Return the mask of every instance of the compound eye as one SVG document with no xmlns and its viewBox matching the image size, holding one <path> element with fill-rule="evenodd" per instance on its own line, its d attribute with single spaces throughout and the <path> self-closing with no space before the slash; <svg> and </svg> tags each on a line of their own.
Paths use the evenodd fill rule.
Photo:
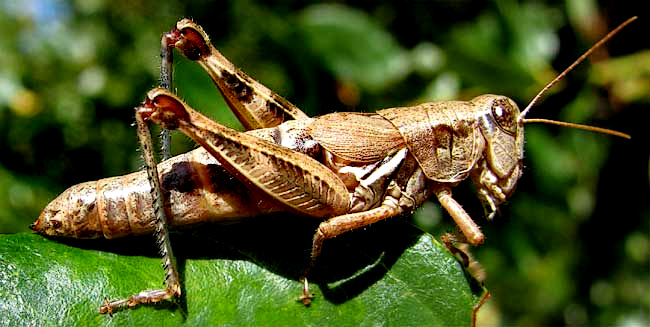
<svg viewBox="0 0 650 327">
<path fill-rule="evenodd" d="M 518 110 L 516 107 L 516 105 L 507 99 L 496 99 L 492 105 L 492 113 L 495 120 L 501 129 L 510 134 L 516 134 L 517 128 L 517 122 Z"/>
</svg>

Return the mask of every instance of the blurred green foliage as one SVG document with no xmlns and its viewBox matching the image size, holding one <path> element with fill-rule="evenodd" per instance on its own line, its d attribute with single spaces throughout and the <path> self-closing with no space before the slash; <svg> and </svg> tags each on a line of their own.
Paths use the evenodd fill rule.
<svg viewBox="0 0 650 327">
<path fill-rule="evenodd" d="M 643 11 L 632 3 L 580 1 L 445 1 L 389 2 L 340 1 L 316 4 L 306 1 L 196 1 L 190 4 L 179 1 L 104 1 L 6 0 L 0 3 L 0 126 L 0 233 L 24 232 L 49 200 L 72 184 L 139 170 L 132 111 L 148 89 L 156 85 L 160 35 L 182 17 L 191 17 L 204 27 L 217 47 L 243 69 L 312 115 L 336 111 L 371 110 L 440 99 L 469 99 L 484 92 L 509 95 L 523 107 L 543 85 L 616 24 Z M 647 325 L 650 321 L 650 228 L 649 147 L 646 124 L 649 120 L 650 72 L 646 39 L 638 36 L 649 28 L 643 16 L 593 56 L 595 64 L 584 63 L 551 91 L 529 116 L 573 121 L 617 129 L 632 135 L 632 141 L 545 125 L 528 126 L 524 175 L 509 203 L 501 207 L 502 215 L 490 223 L 481 218 L 483 212 L 470 186 L 460 184 L 454 195 L 483 227 L 487 242 L 473 251 L 487 272 L 486 284 L 492 295 L 480 318 L 487 324 L 522 325 Z M 233 127 L 238 125 L 205 74 L 195 65 L 177 56 L 175 85 L 183 99 L 217 120 Z M 416 223 L 436 235 L 454 227 L 434 203 L 428 204 L 413 218 Z M 195 146 L 183 136 L 174 135 L 174 152 L 179 153 Z"/>
</svg>

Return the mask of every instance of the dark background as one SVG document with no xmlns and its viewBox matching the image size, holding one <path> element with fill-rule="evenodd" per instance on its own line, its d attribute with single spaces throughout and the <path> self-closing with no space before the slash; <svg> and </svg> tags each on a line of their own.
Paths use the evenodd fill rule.
<svg viewBox="0 0 650 327">
<path fill-rule="evenodd" d="M 541 88 L 599 38 L 625 19 L 646 12 L 625 1 L 586 2 L 582 1 L 373 1 L 343 1 L 315 4 L 308 1 L 194 1 L 192 5 L 177 1 L 70 1 L 36 0 L 0 2 L 0 175 L 0 233 L 26 232 L 47 202 L 72 184 L 127 173 L 141 168 L 131 110 L 157 82 L 160 35 L 182 17 L 191 17 L 205 28 L 216 46 L 239 66 L 313 116 L 334 111 L 366 111 L 443 99 L 469 99 L 483 93 L 505 94 L 523 107 Z M 544 125 L 527 126 L 526 169 L 510 202 L 501 206 L 502 215 L 488 223 L 471 185 L 460 184 L 454 196 L 482 226 L 488 240 L 473 251 L 487 273 L 486 284 L 493 296 L 481 313 L 481 322 L 492 325 L 648 325 L 650 308 L 649 169 L 648 125 L 650 92 L 650 54 L 647 49 L 648 17 L 641 17 L 571 74 L 528 115 L 608 127 L 631 134 L 632 140 Z M 175 84 L 182 98 L 218 121 L 237 127 L 236 121 L 199 67 L 176 55 Z M 454 229 L 450 220 L 434 202 L 425 205 L 410 221 L 435 235 Z M 196 146 L 184 136 L 174 135 L 174 153 L 180 153 Z"/>
</svg>

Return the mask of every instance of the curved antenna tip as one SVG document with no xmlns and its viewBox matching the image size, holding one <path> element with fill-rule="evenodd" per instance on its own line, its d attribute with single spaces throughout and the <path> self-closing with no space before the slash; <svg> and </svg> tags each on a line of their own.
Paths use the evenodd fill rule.
<svg viewBox="0 0 650 327">
<path fill-rule="evenodd" d="M 581 63 L 588 57 L 598 48 L 607 42 L 623 28 L 638 18 L 638 16 L 633 16 L 622 23 L 603 37 L 591 47 L 568 67 L 558 75 L 550 82 L 535 96 L 521 113 L 518 118 L 518 123 L 523 124 L 524 118 L 531 109 L 548 90 L 567 75 L 572 70 Z"/>
</svg>

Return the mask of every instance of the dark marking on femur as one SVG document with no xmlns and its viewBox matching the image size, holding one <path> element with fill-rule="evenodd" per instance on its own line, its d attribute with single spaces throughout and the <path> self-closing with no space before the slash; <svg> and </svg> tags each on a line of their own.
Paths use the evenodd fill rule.
<svg viewBox="0 0 650 327">
<path fill-rule="evenodd" d="M 202 169 L 206 170 L 210 185 L 204 185 L 204 189 L 215 192 L 217 189 L 230 190 L 236 190 L 240 197 L 244 198 L 249 196 L 249 191 L 244 185 L 225 169 L 221 165 L 213 164 L 207 165 L 200 165 Z"/>
<path fill-rule="evenodd" d="M 272 101 L 267 101 L 267 107 L 268 111 L 270 114 L 269 116 L 274 118 L 278 117 L 281 119 L 280 123 L 286 121 L 285 113 L 283 109 L 282 111 L 276 102 Z"/>
<path fill-rule="evenodd" d="M 225 83 L 228 88 L 233 91 L 238 100 L 243 103 L 250 103 L 252 100 L 254 92 L 250 86 L 242 81 L 242 78 L 226 71 L 222 71 L 222 76 Z"/>
</svg>

